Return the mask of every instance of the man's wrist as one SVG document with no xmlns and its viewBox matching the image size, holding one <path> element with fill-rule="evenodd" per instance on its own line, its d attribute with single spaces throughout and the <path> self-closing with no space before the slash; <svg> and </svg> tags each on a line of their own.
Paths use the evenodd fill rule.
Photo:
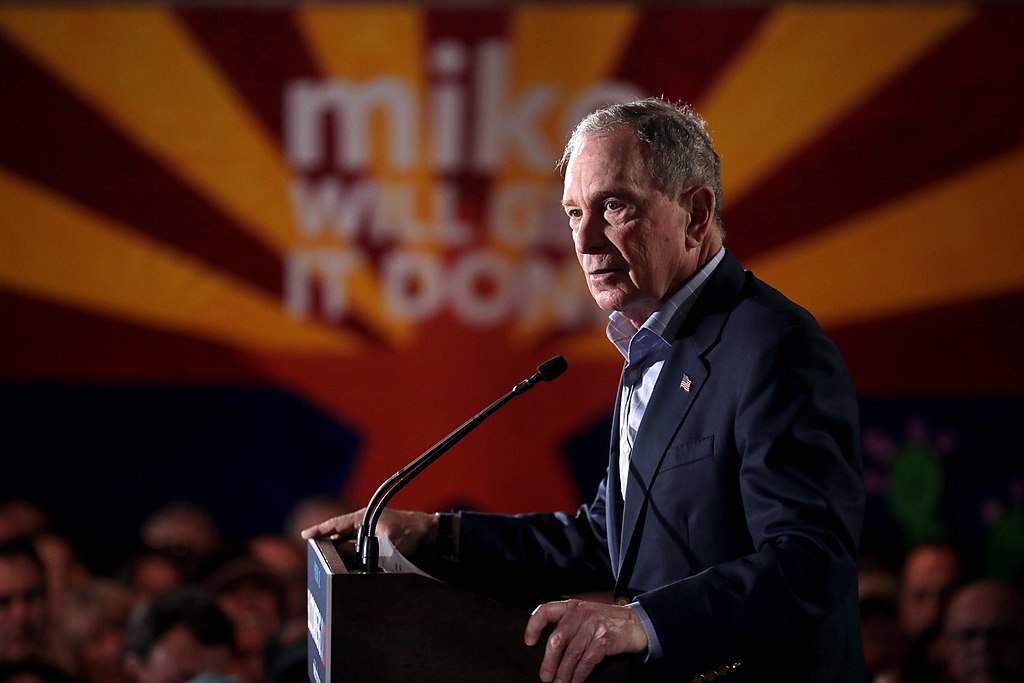
<svg viewBox="0 0 1024 683">
<path fill-rule="evenodd" d="M 662 648 L 652 621 L 643 606 L 637 601 L 633 601 L 624 605 L 629 608 L 639 617 L 640 623 L 646 635 L 647 644 L 646 651 L 642 653 L 645 658 L 644 661 L 648 662 L 662 657 Z"/>
</svg>

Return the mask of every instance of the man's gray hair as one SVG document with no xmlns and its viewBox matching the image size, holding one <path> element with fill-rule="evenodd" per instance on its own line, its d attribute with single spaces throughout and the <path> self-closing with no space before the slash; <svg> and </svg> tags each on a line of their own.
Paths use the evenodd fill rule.
<svg viewBox="0 0 1024 683">
<path fill-rule="evenodd" d="M 674 104 L 660 98 L 646 98 L 626 103 L 609 105 L 588 115 L 578 124 L 570 137 L 558 166 L 559 172 L 563 174 L 570 158 L 586 138 L 596 134 L 608 133 L 623 128 L 632 128 L 643 143 L 641 150 L 648 169 L 661 191 L 672 198 L 694 183 L 710 186 L 714 192 L 716 202 L 714 216 L 719 232 L 724 236 L 721 210 L 723 202 L 720 174 L 720 159 L 713 147 L 705 120 L 687 104 Z"/>
</svg>

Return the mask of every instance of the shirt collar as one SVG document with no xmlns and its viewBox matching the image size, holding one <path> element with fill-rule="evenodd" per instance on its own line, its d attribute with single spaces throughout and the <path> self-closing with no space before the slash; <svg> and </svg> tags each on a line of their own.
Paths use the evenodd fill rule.
<svg viewBox="0 0 1024 683">
<path fill-rule="evenodd" d="M 681 326 L 683 321 L 693 306 L 700 291 L 706 283 L 709 276 L 724 258 L 725 248 L 723 247 L 676 292 L 672 295 L 647 319 L 639 330 L 620 312 L 614 311 L 610 314 L 606 332 L 609 339 L 625 358 L 628 365 L 645 359 L 651 352 L 660 348 L 664 353 L 670 345 L 670 341 Z"/>
</svg>

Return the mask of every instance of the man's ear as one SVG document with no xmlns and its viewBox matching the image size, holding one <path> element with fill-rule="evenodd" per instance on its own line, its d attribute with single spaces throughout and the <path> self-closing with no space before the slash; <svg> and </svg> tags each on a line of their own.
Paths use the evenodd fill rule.
<svg viewBox="0 0 1024 683">
<path fill-rule="evenodd" d="M 686 238 L 689 246 L 696 246 L 704 242 L 710 231 L 714 229 L 714 219 L 716 198 L 713 189 L 706 185 L 700 185 L 686 191 L 681 199 L 683 207 L 690 213 L 690 222 L 686 231 Z"/>
</svg>

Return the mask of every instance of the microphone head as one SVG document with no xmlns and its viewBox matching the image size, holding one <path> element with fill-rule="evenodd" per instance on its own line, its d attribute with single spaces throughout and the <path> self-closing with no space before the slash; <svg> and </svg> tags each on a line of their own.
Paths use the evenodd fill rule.
<svg viewBox="0 0 1024 683">
<path fill-rule="evenodd" d="M 538 366 L 538 373 L 543 380 L 549 382 L 561 375 L 568 367 L 567 361 L 563 357 L 559 355 L 548 360 Z"/>
</svg>

